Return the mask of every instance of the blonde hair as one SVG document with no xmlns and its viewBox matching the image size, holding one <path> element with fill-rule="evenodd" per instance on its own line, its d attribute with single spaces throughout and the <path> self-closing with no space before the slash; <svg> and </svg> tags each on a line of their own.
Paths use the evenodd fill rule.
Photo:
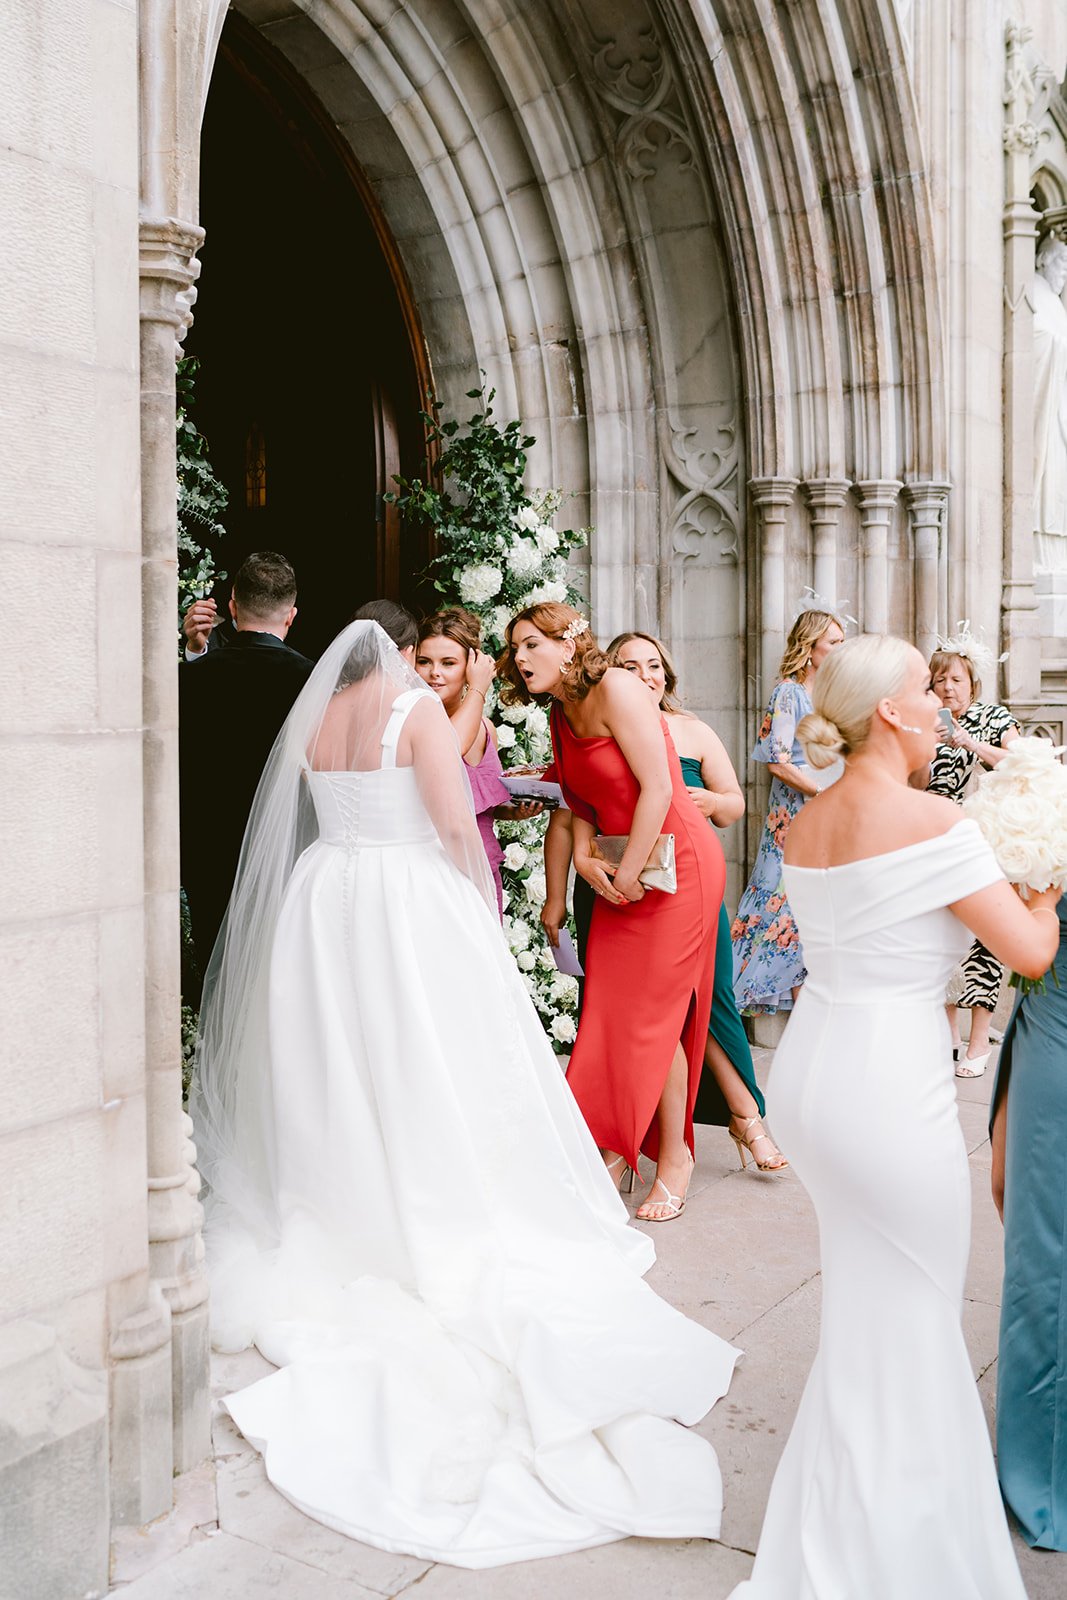
<svg viewBox="0 0 1067 1600">
<path fill-rule="evenodd" d="M 975 664 L 968 653 L 939 647 L 932 653 L 929 663 L 929 670 L 933 681 L 951 666 L 953 662 L 959 661 L 966 671 L 971 685 L 971 703 L 977 700 L 981 693 L 981 681 Z"/>
<path fill-rule="evenodd" d="M 574 625 L 584 621 L 580 613 L 570 605 L 556 602 L 541 602 L 526 608 L 511 619 L 505 630 L 505 646 L 497 662 L 497 675 L 504 680 L 499 696 L 504 705 L 529 704 L 533 699 L 544 700 L 546 696 L 533 696 L 515 666 L 513 632 L 518 623 L 526 621 L 547 637 L 559 640 L 571 637 L 576 650 L 564 680 L 564 699 L 581 701 L 601 679 L 610 666 L 587 622 L 576 632 L 569 632 Z"/>
<path fill-rule="evenodd" d="M 670 654 L 660 639 L 648 633 L 637 631 L 628 631 L 616 636 L 607 647 L 606 653 L 609 663 L 613 666 L 621 665 L 619 659 L 623 646 L 634 640 L 642 640 L 651 645 L 658 653 L 664 670 L 664 693 L 659 703 L 661 709 L 670 714 L 679 714 L 683 709 L 676 695 L 678 680 L 677 672 Z"/>
<path fill-rule="evenodd" d="M 794 679 L 806 672 L 810 662 L 813 648 L 832 625 L 836 624 L 844 632 L 840 619 L 833 613 L 822 610 L 804 610 L 795 620 L 789 633 L 778 671 L 779 680 Z"/>
<path fill-rule="evenodd" d="M 845 642 L 828 656 L 815 677 L 812 713 L 802 719 L 796 732 L 812 768 L 825 769 L 840 757 L 860 752 L 868 739 L 876 709 L 881 699 L 898 694 L 906 683 L 913 647 L 903 639 L 882 635 L 863 635 Z"/>
</svg>

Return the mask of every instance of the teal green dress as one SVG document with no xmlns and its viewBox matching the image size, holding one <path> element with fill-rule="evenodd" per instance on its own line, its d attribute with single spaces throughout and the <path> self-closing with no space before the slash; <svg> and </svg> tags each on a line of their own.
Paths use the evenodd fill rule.
<svg viewBox="0 0 1067 1600">
<path fill-rule="evenodd" d="M 709 1027 L 710 1036 L 719 1044 L 755 1099 L 761 1118 L 765 1110 L 764 1098 L 755 1078 L 751 1050 L 735 1003 L 733 983 L 733 959 L 730 934 L 730 920 L 724 904 L 720 906 L 716 944 L 713 997 Z M 730 1121 L 730 1112 L 712 1073 L 705 1068 L 702 1073 L 694 1110 L 694 1122 L 723 1126 Z M 680 756 L 684 784 L 690 788 L 704 788 L 699 758 Z"/>
<path fill-rule="evenodd" d="M 998 1368 L 996 1433 L 999 1476 L 1004 1497 L 1030 1546 L 1067 1552 L 1067 895 L 1059 900 L 1060 943 L 1054 966 L 1059 988 L 1049 977 L 1044 993 L 1031 993 L 1018 1002 L 1005 1036 L 991 1102 L 995 1109 L 1002 1093 L 1008 1097 L 1004 1216 L 1005 1262 Z"/>
</svg>

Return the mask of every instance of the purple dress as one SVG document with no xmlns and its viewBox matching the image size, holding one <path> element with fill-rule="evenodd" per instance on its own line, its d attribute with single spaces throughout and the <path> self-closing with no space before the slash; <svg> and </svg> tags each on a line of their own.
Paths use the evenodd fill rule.
<svg viewBox="0 0 1067 1600">
<path fill-rule="evenodd" d="M 500 869 L 505 855 L 493 827 L 493 812 L 497 807 L 511 805 L 512 798 L 502 779 L 502 765 L 490 731 L 490 724 L 483 719 L 483 725 L 486 730 L 486 746 L 481 761 L 477 766 L 466 762 L 479 831 L 495 883 L 499 913 L 503 916 L 503 889 Z"/>
</svg>

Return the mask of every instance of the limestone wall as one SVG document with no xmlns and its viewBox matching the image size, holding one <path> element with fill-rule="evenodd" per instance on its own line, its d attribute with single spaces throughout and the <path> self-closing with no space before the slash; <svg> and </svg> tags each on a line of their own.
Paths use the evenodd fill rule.
<svg viewBox="0 0 1067 1600">
<path fill-rule="evenodd" d="M 7 0 L 0 53 L 0 591 L 3 621 L 0 649 L 0 997 L 0 1154 L 4 1223 L 0 1236 L 0 1594 L 78 1596 L 106 1586 L 108 1533 L 108 1336 L 113 1313 L 144 1298 L 147 1260 L 145 1162 L 138 332 L 137 295 L 137 21 L 134 7 L 109 0 Z"/>
</svg>

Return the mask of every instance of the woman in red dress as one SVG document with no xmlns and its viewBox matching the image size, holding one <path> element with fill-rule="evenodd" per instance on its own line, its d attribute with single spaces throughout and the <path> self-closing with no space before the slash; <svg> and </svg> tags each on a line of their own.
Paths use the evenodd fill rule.
<svg viewBox="0 0 1067 1600">
<path fill-rule="evenodd" d="M 499 668 L 506 681 L 504 700 L 552 699 L 552 736 L 558 777 L 574 821 L 574 868 L 597 892 L 587 950 L 585 999 L 567 1080 L 607 1164 L 620 1183 L 642 1151 L 657 1163 L 657 1177 L 636 1214 L 640 1220 L 665 1221 L 681 1215 L 693 1164 L 693 1113 L 711 1004 L 715 940 L 726 875 L 721 846 L 691 801 L 666 724 L 648 691 L 629 672 L 609 666 L 580 614 L 566 604 L 546 603 L 528 608 L 510 622 Z M 645 890 L 637 880 L 661 832 L 675 835 L 677 893 Z M 613 871 L 591 854 L 596 834 L 630 836 L 621 864 Z"/>
</svg>

